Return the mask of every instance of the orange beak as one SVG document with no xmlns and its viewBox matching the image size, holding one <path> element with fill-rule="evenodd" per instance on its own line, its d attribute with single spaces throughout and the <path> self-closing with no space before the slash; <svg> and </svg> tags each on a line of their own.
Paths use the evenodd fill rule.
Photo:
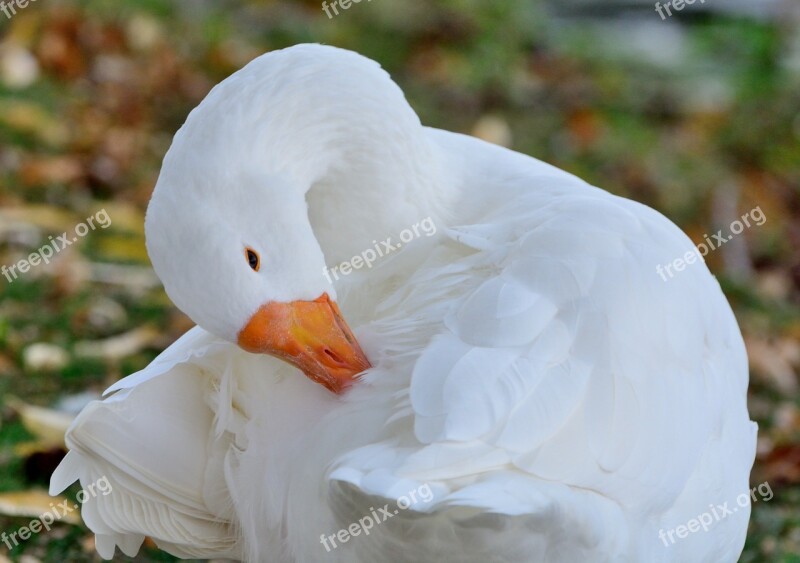
<svg viewBox="0 0 800 563">
<path fill-rule="evenodd" d="M 351 385 L 358 374 L 369 368 L 370 364 L 343 318 L 335 302 L 331 301 L 326 293 L 314 301 L 296 301 L 289 303 L 271 302 L 261 307 L 238 335 L 238 345 L 248 352 L 269 354 L 293 364 L 304 372 L 307 376 L 335 393 L 341 393 Z"/>
</svg>

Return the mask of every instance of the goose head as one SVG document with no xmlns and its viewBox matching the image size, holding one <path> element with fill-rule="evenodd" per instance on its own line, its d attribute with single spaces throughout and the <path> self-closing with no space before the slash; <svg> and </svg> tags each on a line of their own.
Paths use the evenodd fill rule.
<svg viewBox="0 0 800 563">
<path fill-rule="evenodd" d="M 314 381 L 337 393 L 345 390 L 370 364 L 337 307 L 336 290 L 326 273 L 326 253 L 331 264 L 372 245 L 373 238 L 425 217 L 418 205 L 431 190 L 418 179 L 431 150 L 422 141 L 422 127 L 398 87 L 377 64 L 352 52 L 309 44 L 271 53 L 258 58 L 214 88 L 178 131 L 164 160 L 145 220 L 147 247 L 153 265 L 172 301 L 200 327 L 251 352 L 269 354 L 295 365 Z"/>
<path fill-rule="evenodd" d="M 369 363 L 340 312 L 336 302 L 336 291 L 323 274 L 325 261 L 308 219 L 308 212 L 302 194 L 280 178 L 232 173 L 224 197 L 208 197 L 211 186 L 196 184 L 197 192 L 194 197 L 179 196 L 168 188 L 169 171 L 160 183 L 149 206 L 146 221 L 148 252 L 170 298 L 199 325 L 219 337 L 235 343 L 248 352 L 269 354 L 295 365 L 314 381 L 337 393 L 346 389 L 357 375 L 369 367 Z"/>
</svg>

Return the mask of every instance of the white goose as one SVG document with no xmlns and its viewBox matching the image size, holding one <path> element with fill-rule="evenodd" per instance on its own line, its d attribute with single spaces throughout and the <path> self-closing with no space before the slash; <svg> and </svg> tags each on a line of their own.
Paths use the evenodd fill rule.
<svg viewBox="0 0 800 563">
<path fill-rule="evenodd" d="M 705 530 L 676 534 L 678 527 L 747 491 L 757 434 L 746 408 L 747 360 L 739 329 L 718 284 L 701 262 L 664 281 L 655 270 L 692 250 L 692 242 L 666 218 L 644 206 L 609 194 L 542 162 L 468 137 L 423 127 L 400 90 L 377 64 L 352 52 L 316 45 L 303 45 L 261 56 L 215 88 L 189 117 L 166 156 L 146 220 L 149 255 L 172 300 L 198 324 L 145 369 L 117 383 L 78 417 L 67 436 L 70 452 L 52 478 L 52 493 L 79 479 L 84 487 L 106 476 L 114 492 L 89 501 L 82 512 L 103 557 L 136 553 L 146 535 L 175 556 L 263 561 L 735 561 L 743 548 L 750 507 L 723 516 Z M 350 272 L 332 267 L 358 255 Z M 339 303 L 365 353 L 341 318 Z"/>
</svg>

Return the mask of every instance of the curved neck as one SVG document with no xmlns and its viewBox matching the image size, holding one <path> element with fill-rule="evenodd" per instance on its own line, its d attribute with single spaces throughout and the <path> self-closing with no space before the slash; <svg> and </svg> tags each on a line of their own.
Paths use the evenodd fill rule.
<svg viewBox="0 0 800 563">
<path fill-rule="evenodd" d="M 446 184 L 438 148 L 428 141 L 423 129 L 418 123 L 404 134 L 371 138 L 352 137 L 337 150 L 338 157 L 325 175 L 311 186 L 306 196 L 311 224 L 324 253 L 329 267 L 334 267 L 366 253 L 368 259 L 372 248 L 378 254 L 396 252 L 400 236 L 422 238 L 429 236 L 431 222 L 438 227 L 446 222 L 450 190 Z"/>
</svg>

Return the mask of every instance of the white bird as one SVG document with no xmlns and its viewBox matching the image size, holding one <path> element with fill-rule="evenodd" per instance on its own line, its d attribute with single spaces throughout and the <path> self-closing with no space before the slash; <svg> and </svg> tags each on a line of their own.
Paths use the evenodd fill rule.
<svg viewBox="0 0 800 563">
<path fill-rule="evenodd" d="M 136 553 L 146 535 L 178 557 L 229 558 L 251 561 L 472 561 L 476 562 L 735 561 L 743 548 L 750 510 L 736 501 L 748 493 L 757 428 L 747 415 L 747 357 L 738 326 L 716 280 L 700 260 L 665 278 L 656 268 L 695 251 L 691 242 L 671 221 L 643 205 L 614 196 L 540 161 L 469 137 L 422 126 L 396 84 L 377 64 L 353 52 L 317 45 L 303 45 L 263 55 L 218 85 L 187 119 L 167 154 L 145 221 L 149 254 L 171 300 L 198 324 L 143 370 L 117 383 L 78 416 L 66 437 L 70 452 L 52 477 L 53 494 L 79 479 L 84 488 L 105 477 L 114 490 L 85 502 L 82 513 L 102 557 Z M 691 522 L 723 505 L 734 508 L 702 527 Z"/>
</svg>

